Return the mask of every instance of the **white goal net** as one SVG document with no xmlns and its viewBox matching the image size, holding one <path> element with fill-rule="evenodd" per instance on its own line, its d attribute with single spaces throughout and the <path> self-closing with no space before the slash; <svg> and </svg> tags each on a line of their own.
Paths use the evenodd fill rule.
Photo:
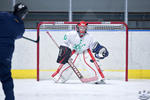
<svg viewBox="0 0 150 100">
<path fill-rule="evenodd" d="M 97 62 L 101 69 L 105 77 L 105 79 L 119 79 L 127 81 L 128 79 L 128 29 L 126 24 L 122 22 L 87 22 L 88 24 L 88 28 L 87 32 L 93 35 L 94 39 L 96 39 L 99 43 L 107 48 L 109 53 L 109 56 L 102 60 L 97 60 Z M 37 80 L 43 80 L 47 79 L 52 80 L 51 75 L 56 71 L 59 66 L 59 65 L 56 61 L 58 54 L 59 50 L 48 35 L 47 33 L 48 31 L 59 45 L 63 43 L 64 34 L 71 31 L 76 31 L 75 27 L 78 22 L 42 22 L 38 24 L 37 33 L 37 37 L 40 37 L 40 41 L 37 45 Z M 77 68 L 82 72 L 89 74 L 85 74 L 83 75 L 87 76 L 91 74 L 92 76 L 93 72 L 85 72 L 89 69 L 88 68 L 84 61 L 83 56 L 84 55 L 80 55 L 76 61 L 75 66 L 81 66 Z M 85 53 L 85 58 L 88 64 L 94 67 L 96 67 L 92 65 L 91 59 L 87 53 Z M 72 79 L 76 79 L 76 76 L 72 76 L 71 80 Z"/>
</svg>

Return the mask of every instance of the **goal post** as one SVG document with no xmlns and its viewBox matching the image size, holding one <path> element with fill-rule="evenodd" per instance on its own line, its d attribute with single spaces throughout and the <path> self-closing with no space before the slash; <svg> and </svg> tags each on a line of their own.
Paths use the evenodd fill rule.
<svg viewBox="0 0 150 100">
<path fill-rule="evenodd" d="M 127 25 L 123 22 L 87 22 L 88 24 L 88 28 L 87 32 L 93 35 L 94 38 L 99 41 L 102 45 L 106 46 L 106 48 L 108 47 L 109 54 L 110 54 L 108 58 L 107 58 L 102 61 L 100 59 L 100 66 L 102 69 L 104 73 L 106 79 L 114 79 L 120 79 L 120 78 L 126 81 L 128 81 L 128 29 Z M 80 22 L 40 22 L 37 27 L 37 39 L 39 39 L 39 41 L 37 44 L 37 81 L 44 79 L 51 79 L 51 74 L 55 72 L 58 67 L 58 63 L 57 65 L 56 60 L 58 53 L 58 49 L 56 49 L 54 45 L 47 35 L 46 32 L 47 31 L 51 32 L 51 34 L 53 34 L 59 45 L 63 42 L 63 35 L 68 32 L 71 31 L 76 31 L 75 25 Z M 122 74 L 122 78 L 121 76 Z"/>
</svg>

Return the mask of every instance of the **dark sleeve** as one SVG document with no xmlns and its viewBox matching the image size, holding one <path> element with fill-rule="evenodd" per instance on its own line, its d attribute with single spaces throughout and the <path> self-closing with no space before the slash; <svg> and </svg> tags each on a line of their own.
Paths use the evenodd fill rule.
<svg viewBox="0 0 150 100">
<path fill-rule="evenodd" d="M 16 39 L 22 38 L 23 35 L 25 31 L 24 24 L 24 23 L 21 19 L 16 16 L 15 17 L 14 16 L 12 20 L 11 18 L 12 22 L 12 25 L 14 25 L 12 30 L 13 30 L 12 34 L 15 40 Z"/>
<path fill-rule="evenodd" d="M 5 12 L 0 12 L 0 28 L 1 26 L 0 33 L 0 37 L 3 38 L 9 38 L 14 39 L 14 40 L 22 37 L 24 33 L 25 29 L 24 28 L 24 24 L 22 20 L 16 16 L 15 16 L 12 14 Z"/>
</svg>

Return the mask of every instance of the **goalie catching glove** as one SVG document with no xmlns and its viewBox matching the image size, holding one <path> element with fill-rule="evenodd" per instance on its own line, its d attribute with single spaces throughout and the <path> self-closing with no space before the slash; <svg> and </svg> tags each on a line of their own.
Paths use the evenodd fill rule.
<svg viewBox="0 0 150 100">
<path fill-rule="evenodd" d="M 57 60 L 57 63 L 65 64 L 69 62 L 68 61 L 71 56 L 71 49 L 65 46 L 62 46 L 62 44 L 59 48 L 59 52 Z"/>
<path fill-rule="evenodd" d="M 103 59 L 108 56 L 109 53 L 108 52 L 106 48 L 98 43 L 97 41 L 94 45 L 94 46 L 92 50 L 93 53 L 95 53 L 95 57 L 99 59 Z"/>
</svg>

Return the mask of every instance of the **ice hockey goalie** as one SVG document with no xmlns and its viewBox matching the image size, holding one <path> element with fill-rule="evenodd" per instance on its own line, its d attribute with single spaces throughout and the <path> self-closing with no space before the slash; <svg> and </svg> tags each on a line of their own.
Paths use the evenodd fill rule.
<svg viewBox="0 0 150 100">
<path fill-rule="evenodd" d="M 107 49 L 98 42 L 99 41 L 94 40 L 93 36 L 87 32 L 88 24 L 84 21 L 80 21 L 76 26 L 76 31 L 72 31 L 64 35 L 64 41 L 61 45 L 59 49 L 59 53 L 58 55 L 57 62 L 61 64 L 62 66 L 68 63 L 69 58 L 75 53 L 79 55 L 83 53 L 85 51 L 89 50 L 89 54 L 91 51 L 93 55 L 94 53 L 94 59 L 93 59 L 91 54 L 91 57 L 92 61 L 96 59 L 103 59 L 108 56 L 109 53 L 108 53 Z M 60 72 L 56 75 L 52 75 L 52 78 L 53 76 L 55 82 L 63 82 L 63 83 L 67 81 L 71 76 L 73 72 L 71 68 L 69 66 L 65 68 L 60 67 L 63 69 L 58 68 L 58 70 L 56 71 Z M 98 79 L 93 82 L 99 83 L 97 82 L 102 79 L 104 80 L 104 76 L 102 74 L 99 70 L 100 70 L 99 65 L 96 69 L 92 68 L 90 68 L 95 70 L 93 71 L 96 71 L 98 78 Z M 73 51 L 75 52 L 70 52 Z M 91 82 L 90 80 L 89 82 Z"/>
</svg>

